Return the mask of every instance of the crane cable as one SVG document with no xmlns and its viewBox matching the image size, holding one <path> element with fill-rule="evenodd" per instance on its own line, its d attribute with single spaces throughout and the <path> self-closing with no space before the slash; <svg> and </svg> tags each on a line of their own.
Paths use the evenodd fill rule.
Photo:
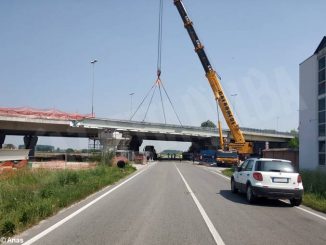
<svg viewBox="0 0 326 245">
<path fill-rule="evenodd" d="M 130 118 L 130 122 L 131 121 L 138 111 L 148 96 L 152 90 L 155 86 L 157 84 L 153 84 L 153 85 L 149 90 L 139 105 L 133 114 Z"/>
<path fill-rule="evenodd" d="M 143 122 L 144 122 L 146 118 L 150 107 L 155 93 L 157 87 L 156 85 L 153 91 L 152 95 L 149 102 L 145 115 L 142 121 Z"/>
<path fill-rule="evenodd" d="M 159 86 L 159 91 L 161 100 L 162 108 L 164 117 L 165 125 L 167 123 L 166 120 L 165 110 L 162 96 L 161 87 L 159 84 L 158 88 Z M 162 81 L 158 81 L 162 84 L 162 86 L 164 85 L 160 82 Z"/>
<path fill-rule="evenodd" d="M 162 39 L 163 21 L 163 0 L 160 0 L 159 7 L 159 14 L 158 31 L 158 41 L 157 58 L 157 77 L 160 78 L 161 73 L 161 69 L 162 51 Z"/>
<path fill-rule="evenodd" d="M 164 119 L 165 124 L 167 123 L 166 120 L 165 110 L 164 105 L 161 88 L 162 83 L 160 79 L 161 72 L 162 48 L 162 41 L 163 23 L 163 0 L 160 0 L 159 5 L 159 12 L 158 31 L 158 37 L 157 56 L 157 79 L 156 84 L 158 85 L 160 94 L 161 103 Z"/>
<path fill-rule="evenodd" d="M 161 73 L 161 69 L 162 51 L 162 42 L 163 36 L 162 38 L 163 26 L 163 0 L 160 0 L 159 9 L 159 15 L 158 42 L 158 47 L 157 56 L 158 54 L 157 61 L 157 81 L 159 88 L 161 101 L 162 107 L 165 123 L 166 125 L 166 118 L 163 100 L 161 90 L 161 85 L 167 97 L 176 116 L 181 126 L 182 126 L 182 124 L 179 117 L 169 96 L 160 78 Z"/>
<path fill-rule="evenodd" d="M 161 73 L 162 55 L 162 42 L 163 36 L 162 38 L 163 22 L 163 0 L 160 0 L 159 5 L 159 13 L 158 34 L 158 38 L 157 59 L 157 78 L 155 82 L 148 92 L 139 105 L 136 110 L 130 118 L 131 121 L 151 92 L 153 90 L 145 115 L 142 121 L 144 122 L 147 116 L 150 107 L 157 87 L 159 88 L 160 97 L 161 101 L 162 108 L 165 124 L 167 123 L 166 118 L 165 110 L 164 106 L 162 93 L 161 89 L 161 85 L 177 118 L 181 126 L 182 126 L 182 124 L 179 117 L 169 96 L 160 78 Z"/>
<path fill-rule="evenodd" d="M 160 91 L 160 95 L 162 107 L 165 123 L 166 125 L 166 118 L 163 100 L 160 85 L 161 87 L 161 82 L 160 78 L 161 72 L 161 63 L 162 45 L 162 41 L 163 13 L 163 0 L 160 0 L 159 5 L 159 14 L 158 35 L 158 39 L 157 60 L 157 79 L 153 85 L 147 93 L 139 105 L 136 110 L 130 118 L 130 120 L 132 120 L 143 104 L 151 92 L 154 87 L 154 89 L 144 117 L 142 121 L 144 121 L 146 118 L 154 96 L 156 88 L 158 85 Z"/>
<path fill-rule="evenodd" d="M 183 126 L 179 117 L 170 98 L 162 82 L 161 84 L 163 89 L 167 97 L 174 112 L 179 122 L 180 126 Z"/>
</svg>

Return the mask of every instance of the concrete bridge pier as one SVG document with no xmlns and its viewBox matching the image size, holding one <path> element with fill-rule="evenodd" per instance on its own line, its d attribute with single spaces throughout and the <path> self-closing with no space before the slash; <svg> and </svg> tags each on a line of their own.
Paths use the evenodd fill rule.
<svg viewBox="0 0 326 245">
<path fill-rule="evenodd" d="M 25 149 L 30 149 L 29 156 L 30 157 L 35 155 L 35 148 L 37 144 L 38 138 L 37 136 L 33 135 L 25 135 L 23 139 L 24 141 Z"/>
<path fill-rule="evenodd" d="M 143 142 L 143 139 L 138 137 L 139 136 L 135 136 L 136 135 L 132 136 L 132 137 L 129 143 L 129 150 L 137 152 L 139 152 L 139 149 Z"/>
<path fill-rule="evenodd" d="M 100 143 L 102 146 L 103 152 L 116 151 L 118 145 L 120 141 L 118 133 L 113 130 L 108 130 L 106 129 L 99 132 L 99 139 Z"/>
<path fill-rule="evenodd" d="M 2 145 L 4 144 L 6 135 L 2 132 L 0 132 L 0 149 L 2 149 Z"/>
<path fill-rule="evenodd" d="M 130 140 L 128 137 L 124 137 L 123 134 L 114 130 L 104 129 L 106 130 L 102 130 L 99 134 L 99 137 L 100 143 L 103 147 L 103 152 L 114 151 L 115 151 L 119 148 L 117 147 L 120 146 L 123 148 Z"/>
<path fill-rule="evenodd" d="M 202 150 L 214 150 L 218 149 L 218 137 L 213 137 L 204 139 L 197 140 L 192 142 L 192 144 L 190 148 L 190 152 L 198 153 Z"/>
<path fill-rule="evenodd" d="M 122 138 L 119 143 L 117 147 L 118 150 L 129 150 L 129 146 L 132 139 L 132 137 L 127 133 L 122 133 Z"/>
</svg>

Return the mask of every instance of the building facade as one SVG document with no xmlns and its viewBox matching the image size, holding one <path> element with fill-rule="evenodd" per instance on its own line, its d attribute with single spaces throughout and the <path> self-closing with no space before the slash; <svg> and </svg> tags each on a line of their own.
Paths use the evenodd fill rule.
<svg viewBox="0 0 326 245">
<path fill-rule="evenodd" d="M 317 48 L 313 55 L 300 64 L 300 81 L 299 90 L 300 94 L 299 101 L 299 137 L 300 145 L 299 150 L 300 154 L 299 159 L 299 163 L 300 169 L 322 169 L 326 171 L 326 146 L 325 142 L 326 138 L 325 132 L 326 114 L 326 54 L 326 35 Z"/>
</svg>

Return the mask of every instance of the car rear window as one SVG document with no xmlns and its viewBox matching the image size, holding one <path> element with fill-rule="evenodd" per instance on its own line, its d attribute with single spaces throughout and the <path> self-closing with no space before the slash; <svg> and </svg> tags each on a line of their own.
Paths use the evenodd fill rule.
<svg viewBox="0 0 326 245">
<path fill-rule="evenodd" d="M 276 172 L 284 172 L 291 173 L 295 172 L 295 171 L 291 163 L 292 162 L 286 162 L 274 160 L 272 161 L 257 161 L 255 169 L 257 171 Z"/>
</svg>

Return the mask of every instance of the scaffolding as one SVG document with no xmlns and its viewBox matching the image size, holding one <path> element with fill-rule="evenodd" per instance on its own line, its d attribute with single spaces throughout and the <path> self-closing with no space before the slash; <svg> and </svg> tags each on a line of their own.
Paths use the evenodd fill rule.
<svg viewBox="0 0 326 245">
<path fill-rule="evenodd" d="M 81 120 L 87 118 L 91 118 L 94 117 L 90 114 L 89 114 L 67 113 L 56 109 L 38 109 L 27 107 L 22 107 L 10 108 L 0 107 L 0 116 L 4 116 L 23 117 L 33 118 L 48 119 L 69 120 Z"/>
</svg>

